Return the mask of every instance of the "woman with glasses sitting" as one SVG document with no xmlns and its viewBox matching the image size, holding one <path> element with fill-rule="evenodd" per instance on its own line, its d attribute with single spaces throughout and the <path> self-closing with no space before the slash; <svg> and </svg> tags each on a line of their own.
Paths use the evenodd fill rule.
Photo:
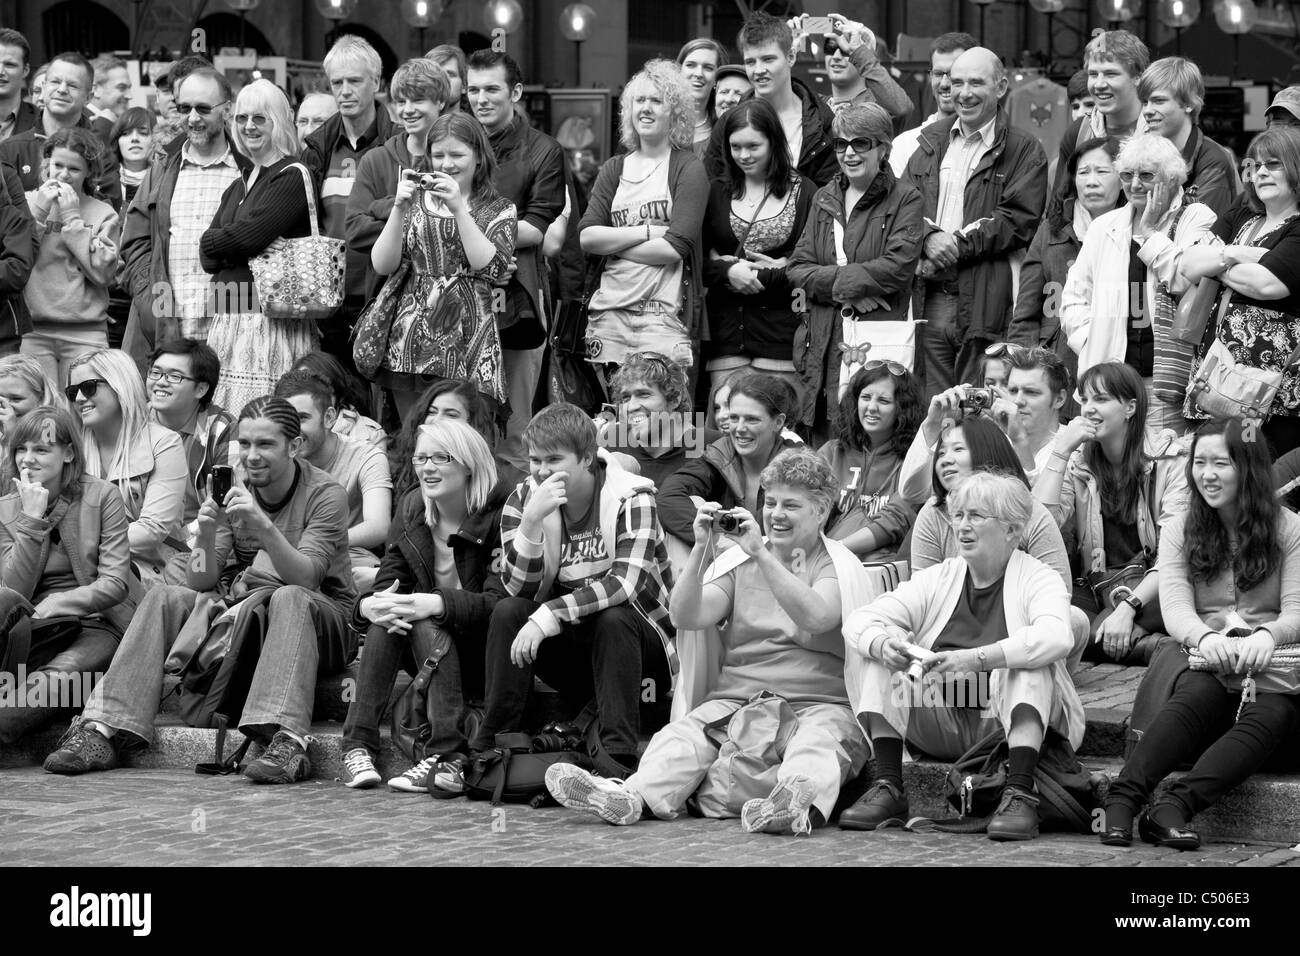
<svg viewBox="0 0 1300 956">
<path fill-rule="evenodd" d="M 904 456 L 924 416 L 920 382 L 902 365 L 894 361 L 869 360 L 852 378 L 840 404 L 840 434 L 818 450 L 836 476 L 839 494 L 827 523 L 827 536 L 840 542 L 865 561 L 896 551 L 911 527 L 916 513 L 897 493 Z"/>
<path fill-rule="evenodd" d="M 1185 251 L 1209 238 L 1217 216 L 1208 206 L 1186 200 L 1183 187 L 1188 175 L 1187 164 L 1171 141 L 1157 134 L 1142 134 L 1125 142 L 1115 163 L 1128 204 L 1099 217 L 1089 226 L 1077 259 L 1070 269 L 1061 298 L 1061 322 L 1070 348 L 1078 354 L 1080 377 L 1090 367 L 1107 362 L 1124 362 L 1136 369 L 1146 387 L 1150 426 L 1184 432 L 1183 396 L 1158 396 L 1154 388 L 1156 333 L 1162 312 L 1172 320 L 1173 298 L 1182 294 L 1191 284 L 1178 267 Z"/>
<path fill-rule="evenodd" d="M 837 113 L 832 123 L 833 143 L 841 174 L 817 192 L 807 224 L 786 270 L 791 287 L 806 292 L 807 301 L 794 341 L 793 358 L 803 384 L 798 424 L 835 433 L 842 425 L 839 412 L 841 394 L 848 384 L 841 381 L 841 365 L 845 358 L 843 324 L 906 320 L 909 305 L 907 297 L 922 247 L 922 199 L 915 187 L 896 178 L 888 163 L 894 129 L 889 114 L 877 104 L 854 104 Z M 867 352 L 854 363 L 880 357 Z"/>
<path fill-rule="evenodd" d="M 379 723 L 387 707 L 399 666 L 413 655 L 416 665 L 432 656 L 440 658 L 431 692 L 439 707 L 425 759 L 387 782 L 394 791 L 426 793 L 433 773 L 443 764 L 467 759 L 467 742 L 462 725 L 465 699 L 483 698 L 485 638 L 492 609 L 505 592 L 501 578 L 491 567 L 500 550 L 500 513 L 509 489 L 498 485 L 495 461 L 485 439 L 465 421 L 443 416 L 422 426 L 410 461 L 420 483 L 399 500 L 384 556 L 372 592 L 356 603 L 353 626 L 367 633 L 355 698 L 343 726 L 344 782 L 349 788 L 368 789 L 381 781 L 373 763 L 381 750 Z"/>
<path fill-rule="evenodd" d="M 142 580 L 156 584 L 169 554 L 166 543 L 181 527 L 188 481 L 188 468 L 181 438 L 167 427 L 149 421 L 146 397 L 136 364 L 124 351 L 99 350 L 74 362 L 65 395 L 82 422 L 86 473 L 116 485 L 125 503 L 133 568 Z"/>
</svg>

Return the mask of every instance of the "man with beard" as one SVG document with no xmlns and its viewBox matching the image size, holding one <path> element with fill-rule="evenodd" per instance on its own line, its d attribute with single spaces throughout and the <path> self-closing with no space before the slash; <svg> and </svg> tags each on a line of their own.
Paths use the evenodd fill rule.
<svg viewBox="0 0 1300 956">
<path fill-rule="evenodd" d="M 211 223 L 226 188 L 250 166 L 248 160 L 236 152 L 226 135 L 226 122 L 233 98 L 228 78 L 208 66 L 188 74 L 175 88 L 177 108 L 185 124 L 186 142 L 176 154 L 149 169 L 126 215 L 121 253 L 124 263 L 123 284 L 137 303 L 126 332 L 123 347 L 140 361 L 157 345 L 181 336 L 205 343 L 216 303 L 209 301 L 209 276 L 199 261 L 199 239 Z"/>
</svg>

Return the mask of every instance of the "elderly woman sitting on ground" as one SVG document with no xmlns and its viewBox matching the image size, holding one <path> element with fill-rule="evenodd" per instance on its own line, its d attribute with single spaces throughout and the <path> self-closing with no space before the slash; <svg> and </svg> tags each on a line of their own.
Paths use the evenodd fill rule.
<svg viewBox="0 0 1300 956">
<path fill-rule="evenodd" d="M 783 451 L 761 473 L 764 538 L 755 517 L 742 507 L 723 512 L 715 502 L 703 503 L 694 522 L 695 545 L 671 597 L 670 612 L 677 629 L 682 669 L 674 701 L 674 720 L 652 739 L 636 773 L 623 782 L 599 778 L 569 763 L 550 767 L 545 783 L 564 806 L 595 813 L 616 826 L 636 823 L 645 808 L 663 820 L 677 817 L 692 798 L 700 815 L 719 818 L 740 816 L 745 831 L 806 834 L 829 819 L 842 785 L 858 773 L 866 759 L 866 743 L 849 704 L 844 681 L 843 615 L 870 597 L 865 571 L 850 550 L 822 534 L 838 485 L 828 463 L 807 447 Z M 720 534 L 740 545 L 717 553 Z"/>
<path fill-rule="evenodd" d="M 1001 724 L 1010 746 L 1007 785 L 987 830 L 993 840 L 1026 840 L 1038 835 L 1038 818 L 1033 776 L 1047 728 L 1055 729 L 1077 749 L 1085 728 L 1083 709 L 1065 668 L 1072 647 L 1069 594 L 1058 572 L 1019 549 L 1032 508 L 1031 494 L 1019 478 L 979 471 L 967 477 L 948 499 L 958 555 L 916 573 L 912 579 L 853 614 L 844 627 L 848 649 L 846 675 L 850 699 L 875 753 L 876 777 L 867 793 L 840 817 L 841 828 L 869 830 L 909 817 L 902 779 L 903 741 L 935 758 L 953 761 Z M 904 674 L 916 660 L 922 660 L 924 695 Z"/>
</svg>

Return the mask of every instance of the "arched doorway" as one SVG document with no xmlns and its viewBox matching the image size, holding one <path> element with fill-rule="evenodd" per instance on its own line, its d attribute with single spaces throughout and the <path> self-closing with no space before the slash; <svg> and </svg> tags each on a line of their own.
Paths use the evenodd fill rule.
<svg viewBox="0 0 1300 956">
<path fill-rule="evenodd" d="M 382 79 L 385 87 L 400 63 L 399 59 L 391 47 L 383 37 L 371 28 L 358 23 L 343 23 L 329 33 L 326 38 L 326 51 L 330 48 L 339 37 L 345 34 L 355 35 L 367 41 L 380 56 L 382 65 Z"/>
<path fill-rule="evenodd" d="M 210 54 L 215 54 L 224 47 L 237 48 L 253 48 L 259 56 L 275 56 L 274 49 L 263 33 L 249 21 L 243 25 L 243 41 L 241 46 L 241 25 L 239 16 L 233 13 L 219 12 L 204 17 L 198 21 L 197 27 L 205 31 L 207 48 Z"/>
<path fill-rule="evenodd" d="M 127 24 L 111 11 L 93 0 L 64 0 L 53 5 L 42 13 L 42 29 L 45 49 L 50 56 L 65 52 L 79 52 L 90 57 L 109 51 L 131 49 L 130 29 Z"/>
</svg>

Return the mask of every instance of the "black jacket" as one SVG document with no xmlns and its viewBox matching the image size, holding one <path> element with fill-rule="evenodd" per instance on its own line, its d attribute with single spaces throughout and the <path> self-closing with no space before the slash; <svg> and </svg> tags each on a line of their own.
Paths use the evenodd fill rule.
<svg viewBox="0 0 1300 956">
<path fill-rule="evenodd" d="M 470 515 L 449 539 L 461 588 L 452 592 L 437 588 L 434 571 L 435 541 L 425 519 L 424 503 L 419 487 L 413 488 L 400 499 L 390 531 L 389 540 L 371 594 L 384 590 L 397 581 L 399 593 L 437 593 L 443 598 L 444 614 L 432 621 L 454 632 L 485 631 L 496 602 L 507 595 L 501 573 L 500 512 L 512 487 L 499 481 L 484 508 Z M 353 625 L 364 631 L 371 624 L 360 612 L 361 600 L 355 603 Z"/>
<path fill-rule="evenodd" d="M 32 325 L 23 294 L 35 262 L 38 244 L 25 195 L 17 173 L 11 167 L 0 165 L 0 344 L 13 345 L 19 337 L 31 331 Z"/>
<path fill-rule="evenodd" d="M 798 172 L 810 179 L 820 187 L 830 181 L 840 170 L 831 145 L 831 125 L 834 115 L 829 105 L 798 79 L 792 79 L 792 88 L 803 104 L 802 144 L 798 164 Z M 719 122 L 714 125 L 704 158 L 705 167 L 710 179 L 726 178 L 723 136 L 724 123 Z"/>
</svg>

